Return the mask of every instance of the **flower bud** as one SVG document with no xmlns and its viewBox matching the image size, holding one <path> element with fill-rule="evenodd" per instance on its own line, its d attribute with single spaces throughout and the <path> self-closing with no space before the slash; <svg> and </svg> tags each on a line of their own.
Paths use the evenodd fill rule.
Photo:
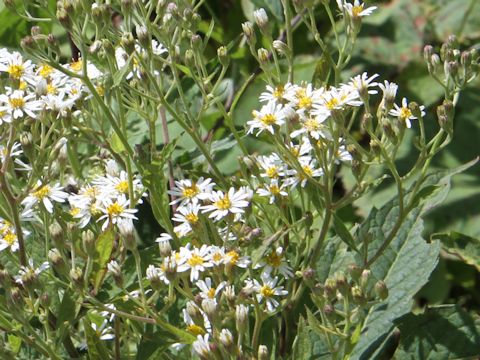
<svg viewBox="0 0 480 360">
<path fill-rule="evenodd" d="M 453 78 L 457 76 L 458 75 L 459 65 L 456 61 L 448 61 L 450 62 L 446 62 L 445 70 L 446 74 L 452 77 Z"/>
<path fill-rule="evenodd" d="M 59 21 L 66 29 L 70 29 L 71 27 L 71 21 L 68 12 L 63 8 L 59 8 L 58 10 L 57 8 L 56 16 Z"/>
<path fill-rule="evenodd" d="M 356 282 L 358 282 L 362 272 L 361 268 L 358 265 L 354 264 L 350 264 L 348 267 L 348 271 L 352 279 Z"/>
<path fill-rule="evenodd" d="M 29 35 L 27 35 L 22 39 L 20 44 L 23 50 L 27 51 L 34 48 L 36 44 L 35 45 L 35 41 L 33 37 Z"/>
<path fill-rule="evenodd" d="M 381 152 L 380 144 L 378 144 L 378 142 L 374 140 L 370 140 L 370 148 L 373 153 L 377 156 L 379 156 Z"/>
<path fill-rule="evenodd" d="M 233 306 L 235 302 L 236 298 L 235 290 L 233 285 L 231 286 L 226 286 L 223 292 L 230 306 Z"/>
<path fill-rule="evenodd" d="M 422 112 L 418 103 L 414 102 L 410 102 L 408 105 L 409 108 L 414 116 L 418 118 L 422 118 Z"/>
<path fill-rule="evenodd" d="M 51 300 L 48 294 L 49 293 L 42 293 L 40 297 L 40 302 L 42 306 L 47 310 L 51 302 Z"/>
<path fill-rule="evenodd" d="M 155 267 L 154 265 L 149 265 L 147 269 L 146 270 L 146 276 L 150 283 L 153 290 L 157 291 L 163 288 L 164 288 L 164 284 L 160 277 L 160 269 Z"/>
<path fill-rule="evenodd" d="M 203 310 L 211 321 L 215 318 L 217 310 L 217 305 L 215 300 L 213 299 L 204 299 L 201 304 Z"/>
<path fill-rule="evenodd" d="M 256 39 L 255 35 L 255 31 L 251 22 L 247 21 L 247 22 L 242 23 L 242 29 L 244 34 L 247 39 L 248 43 L 252 45 L 253 44 L 255 43 L 255 39 Z"/>
<path fill-rule="evenodd" d="M 228 66 L 229 62 L 228 52 L 226 47 L 224 46 L 222 46 L 217 49 L 217 54 L 220 64 L 224 67 Z"/>
<path fill-rule="evenodd" d="M 160 254 L 162 257 L 166 257 L 170 256 L 172 252 L 172 248 L 170 243 L 171 242 L 163 239 L 161 241 L 157 241 L 159 245 L 159 250 Z M 160 239 L 159 237 L 157 240 Z"/>
<path fill-rule="evenodd" d="M 258 48 L 258 56 L 259 60 L 262 65 L 267 65 L 269 61 L 269 55 L 268 51 L 264 48 L 260 48 L 259 50 Z"/>
<path fill-rule="evenodd" d="M 357 286 L 353 286 L 351 290 L 352 297 L 355 303 L 360 304 L 358 305 L 363 305 L 366 303 L 366 299 L 361 288 Z"/>
<path fill-rule="evenodd" d="M 227 329 L 222 329 L 219 335 L 219 339 L 220 343 L 224 346 L 227 351 L 232 352 L 234 349 L 234 341 L 232 333 Z"/>
<path fill-rule="evenodd" d="M 191 38 L 191 48 L 195 51 L 201 51 L 203 44 L 200 35 L 196 34 L 193 34 Z"/>
<path fill-rule="evenodd" d="M 20 136 L 20 142 L 22 146 L 22 148 L 25 154 L 26 154 L 30 159 L 33 154 L 34 146 L 33 137 L 31 133 L 29 132 L 23 132 Z"/>
<path fill-rule="evenodd" d="M 151 42 L 148 30 L 146 26 L 142 25 L 137 25 L 136 28 L 136 34 L 140 43 L 141 44 L 143 48 L 148 48 L 151 46 Z"/>
<path fill-rule="evenodd" d="M 62 228 L 59 224 L 59 223 L 55 221 L 49 227 L 49 229 L 50 235 L 52 239 L 57 247 L 61 248 L 63 247 L 64 233 Z"/>
<path fill-rule="evenodd" d="M 268 27 L 268 24 L 269 20 L 266 11 L 262 8 L 259 9 L 254 11 L 253 15 L 255 22 L 262 32 L 266 31 Z"/>
<path fill-rule="evenodd" d="M 66 275 L 68 270 L 64 260 L 60 252 L 57 248 L 54 248 L 49 250 L 48 255 L 49 260 L 54 270 L 61 274 Z"/>
<path fill-rule="evenodd" d="M 287 44 L 280 40 L 274 40 L 273 42 L 273 46 L 276 51 L 280 54 L 287 56 L 290 56 L 291 51 L 290 50 L 287 45 Z"/>
<path fill-rule="evenodd" d="M 135 50 L 135 40 L 132 34 L 133 33 L 127 32 L 123 34 L 121 39 L 120 44 L 127 54 L 132 54 Z"/>
<path fill-rule="evenodd" d="M 236 306 L 235 316 L 236 320 L 236 328 L 239 333 L 241 333 L 245 330 L 248 320 L 248 316 L 249 308 L 245 305 L 241 304 Z"/>
<path fill-rule="evenodd" d="M 433 54 L 433 47 L 430 45 L 426 45 L 424 48 L 424 53 L 423 51 L 425 61 L 428 63 L 430 63 L 431 57 Z"/>
<path fill-rule="evenodd" d="M 32 36 L 36 36 L 40 34 L 41 34 L 41 28 L 38 26 L 32 26 L 31 31 L 30 29 L 31 35 Z"/>
<path fill-rule="evenodd" d="M 358 180 L 362 173 L 363 167 L 363 163 L 360 161 L 353 159 L 351 163 L 351 166 L 352 172 L 358 182 Z"/>
<path fill-rule="evenodd" d="M 323 307 L 323 311 L 325 315 L 330 321 L 334 320 L 335 314 L 335 309 L 331 304 L 327 304 Z"/>
<path fill-rule="evenodd" d="M 440 56 L 437 54 L 433 54 L 431 57 L 431 63 L 433 67 L 434 70 L 440 65 L 441 61 Z"/>
<path fill-rule="evenodd" d="M 82 241 L 83 249 L 87 254 L 88 256 L 93 258 L 95 255 L 96 251 L 95 242 L 96 244 L 95 237 L 95 236 L 91 230 L 88 230 L 82 233 Z"/>
<path fill-rule="evenodd" d="M 0 284 L 4 289 L 8 289 L 11 287 L 12 281 L 11 277 L 6 269 L 0 269 Z"/>
<path fill-rule="evenodd" d="M 176 261 L 174 256 L 164 258 L 163 264 L 165 270 L 165 275 L 168 280 L 172 282 L 174 281 L 177 275 L 177 266 Z"/>
<path fill-rule="evenodd" d="M 324 293 L 326 298 L 331 300 L 332 299 L 336 296 L 336 289 L 337 291 L 336 285 L 336 281 L 333 279 L 330 278 L 326 280 L 324 287 Z"/>
<path fill-rule="evenodd" d="M 385 282 L 380 280 L 376 283 L 374 288 L 377 295 L 381 300 L 385 300 L 388 296 L 389 293 L 386 285 Z"/>
<path fill-rule="evenodd" d="M 134 223 L 130 220 L 124 220 L 126 221 L 121 221 L 117 223 L 118 228 L 121 236 L 123 237 L 125 247 L 129 250 L 132 250 L 136 248 L 135 230 L 133 224 Z"/>
<path fill-rule="evenodd" d="M 258 360 L 268 360 L 269 358 L 269 354 L 268 349 L 266 345 L 259 345 L 258 352 Z"/>
<path fill-rule="evenodd" d="M 347 280 L 344 274 L 338 274 L 336 277 L 335 282 L 336 280 L 336 286 L 339 292 L 344 296 L 347 294 L 350 288 L 350 285 Z"/>
<path fill-rule="evenodd" d="M 74 267 L 76 268 L 70 270 L 70 277 L 74 284 L 80 289 L 82 289 L 84 284 L 83 273 L 82 269 L 78 267 Z"/>
<path fill-rule="evenodd" d="M 371 272 L 370 270 L 366 269 L 364 271 L 363 269 L 360 280 L 360 284 L 362 288 L 366 287 L 370 278 Z"/>
<path fill-rule="evenodd" d="M 12 288 L 10 292 L 10 296 L 7 298 L 9 305 L 15 308 L 19 309 L 23 308 L 24 304 L 24 301 L 23 296 L 19 288 Z"/>
</svg>

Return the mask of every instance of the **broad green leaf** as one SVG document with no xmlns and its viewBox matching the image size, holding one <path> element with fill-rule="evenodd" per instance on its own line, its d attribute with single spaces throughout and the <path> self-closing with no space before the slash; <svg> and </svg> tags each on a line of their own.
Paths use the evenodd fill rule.
<svg viewBox="0 0 480 360">
<path fill-rule="evenodd" d="M 93 265 L 93 273 L 95 281 L 94 284 L 96 289 L 98 289 L 104 276 L 105 272 L 105 267 L 110 258 L 111 253 L 113 248 L 114 239 L 115 235 L 113 230 L 110 229 L 100 234 L 96 241 L 95 246 L 95 255 Z"/>
<path fill-rule="evenodd" d="M 448 233 L 433 234 L 432 239 L 438 240 L 442 243 L 444 251 L 456 257 L 460 260 L 468 264 L 474 266 L 480 273 L 480 240 L 457 232 L 450 232 Z"/>
<path fill-rule="evenodd" d="M 478 315 L 471 315 L 456 305 L 447 305 L 427 309 L 425 313 L 420 315 L 409 314 L 400 319 L 398 325 L 401 333 L 399 346 L 393 357 L 398 360 L 411 359 L 433 360 L 444 359 L 473 359 L 478 358 L 480 346 L 480 320 Z"/>
<path fill-rule="evenodd" d="M 357 245 L 356 247 L 355 241 L 349 230 L 347 228 L 343 221 L 338 215 L 334 214 L 333 218 L 333 222 L 334 228 L 337 234 L 340 238 L 343 241 L 351 248 L 357 252 L 358 252 Z"/>
<path fill-rule="evenodd" d="M 297 335 L 294 341 L 293 349 L 293 353 L 292 355 L 294 359 L 303 360 L 310 359 L 311 353 L 312 344 L 310 339 L 309 330 L 306 322 L 304 318 L 300 317 L 298 322 L 297 329 Z"/>
<path fill-rule="evenodd" d="M 416 200 L 417 206 L 403 220 L 388 246 L 383 250 L 382 254 L 371 266 L 372 275 L 377 280 L 383 280 L 390 291 L 387 299 L 382 303 L 371 308 L 366 317 L 359 342 L 355 347 L 351 359 L 359 359 L 368 358 L 379 344 L 383 341 L 392 329 L 394 320 L 410 311 L 413 301 L 413 297 L 428 280 L 431 273 L 437 264 L 440 247 L 438 240 L 429 244 L 422 238 L 423 222 L 421 218 L 424 212 L 440 204 L 446 197 L 450 188 L 450 181 L 452 176 L 467 169 L 476 163 L 476 159 L 455 169 L 435 172 L 427 177 L 420 187 L 420 191 L 434 185 L 439 186 L 432 191 L 425 191 L 426 197 Z M 366 258 L 371 260 L 384 245 L 387 241 L 398 220 L 399 214 L 398 198 L 396 197 L 379 209 L 373 208 L 369 216 L 361 227 L 359 233 L 359 237 L 363 242 L 368 238 L 368 246 L 363 246 L 361 252 L 366 252 Z M 407 193 L 406 200 L 410 199 L 411 193 Z M 361 261 L 363 257 L 359 256 L 357 260 Z M 416 187 L 414 183 L 411 190 Z"/>
<path fill-rule="evenodd" d="M 71 322 L 75 318 L 76 314 L 76 303 L 72 296 L 73 294 L 71 290 L 66 290 L 63 296 L 62 301 L 57 312 L 57 327 L 62 326 L 64 322 Z"/>
<path fill-rule="evenodd" d="M 19 352 L 22 342 L 21 338 L 16 336 L 12 334 L 8 334 L 8 343 L 10 348 L 12 352 L 16 354 Z"/>
<path fill-rule="evenodd" d="M 126 150 L 119 136 L 114 132 L 113 131 L 110 137 L 109 142 L 113 150 L 117 153 L 122 153 L 126 151 Z"/>
</svg>

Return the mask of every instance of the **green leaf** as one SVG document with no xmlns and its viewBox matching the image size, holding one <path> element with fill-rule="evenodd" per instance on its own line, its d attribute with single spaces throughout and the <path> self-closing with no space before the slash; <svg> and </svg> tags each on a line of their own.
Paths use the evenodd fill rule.
<svg viewBox="0 0 480 360">
<path fill-rule="evenodd" d="M 310 337 L 309 332 L 305 319 L 302 317 L 300 317 L 298 322 L 297 329 L 297 335 L 294 341 L 293 348 L 293 353 L 292 357 L 295 359 L 306 360 L 310 359 L 311 355 L 311 351 L 312 345 Z"/>
<path fill-rule="evenodd" d="M 456 257 L 460 260 L 468 264 L 474 266 L 480 273 L 480 240 L 457 232 L 451 232 L 447 233 L 433 234 L 431 239 L 439 240 L 442 244 L 445 251 L 452 255 Z"/>
<path fill-rule="evenodd" d="M 456 359 L 477 358 L 479 353 L 480 345 L 480 320 L 478 316 L 472 316 L 455 304 L 427 309 L 423 315 L 408 314 L 399 320 L 399 327 L 401 334 L 399 347 L 395 353 L 394 358 L 398 360 L 409 359 L 435 360 L 440 359 Z"/>
<path fill-rule="evenodd" d="M 112 76 L 113 83 L 112 88 L 115 88 L 119 86 L 125 79 L 128 73 L 130 73 L 132 70 L 130 66 L 130 64 L 133 58 L 134 54 L 131 54 L 125 64 L 119 71 L 115 72 Z"/>
<path fill-rule="evenodd" d="M 84 318 L 83 323 L 85 333 L 87 342 L 87 349 L 90 360 L 100 360 L 109 359 L 110 357 L 109 353 L 105 345 L 101 340 L 93 328 L 92 329 L 91 322 L 86 318 Z"/>
<path fill-rule="evenodd" d="M 114 132 L 112 132 L 112 133 L 110 136 L 109 142 L 114 152 L 115 151 L 117 153 L 121 153 L 126 151 L 126 150 L 119 136 Z"/>
<path fill-rule="evenodd" d="M 93 272 L 95 281 L 94 284 L 96 289 L 98 289 L 101 283 L 105 273 L 105 267 L 110 258 L 113 247 L 114 239 L 114 230 L 110 229 L 100 234 L 96 241 L 95 248 L 95 255 L 93 261 Z"/>
<path fill-rule="evenodd" d="M 167 350 L 169 346 L 173 344 L 174 342 L 168 339 L 171 335 L 164 331 L 159 331 L 152 334 L 144 334 L 138 348 L 136 359 L 139 360 L 155 360 L 160 358 L 161 354 Z"/>
<path fill-rule="evenodd" d="M 358 252 L 358 250 L 355 244 L 355 241 L 349 230 L 347 228 L 343 222 L 343 221 L 338 215 L 334 214 L 333 218 L 333 222 L 334 228 L 337 234 L 340 238 L 343 241 L 351 248 L 357 252 Z"/>
<path fill-rule="evenodd" d="M 71 290 L 67 290 L 64 294 L 57 313 L 57 327 L 62 326 L 64 322 L 71 322 L 75 318 L 76 314 L 76 303 L 71 295 L 73 295 Z"/>
<path fill-rule="evenodd" d="M 8 334 L 8 343 L 11 350 L 14 354 L 17 354 L 19 352 L 22 342 L 21 338 L 16 336 L 12 334 Z"/>
</svg>

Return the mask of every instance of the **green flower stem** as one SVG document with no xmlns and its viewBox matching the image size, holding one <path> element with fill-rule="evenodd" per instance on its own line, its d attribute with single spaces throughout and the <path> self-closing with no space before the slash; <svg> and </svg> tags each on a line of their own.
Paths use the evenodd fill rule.
<svg viewBox="0 0 480 360">
<path fill-rule="evenodd" d="M 147 304 L 146 299 L 145 292 L 142 279 L 143 279 L 143 277 L 141 267 L 141 260 L 140 255 L 137 248 L 135 246 L 132 250 L 135 262 L 137 275 L 138 278 L 140 291 L 142 299 L 142 303 L 146 311 L 147 307 Z"/>
<path fill-rule="evenodd" d="M 289 0 L 282 0 L 283 9 L 284 11 L 285 22 L 286 42 L 290 53 L 293 54 L 293 39 L 292 18 L 292 14 L 291 9 L 289 4 Z M 288 82 L 292 83 L 294 79 L 294 72 L 293 63 L 291 60 L 292 55 L 288 55 L 287 58 L 289 64 L 288 75 Z"/>
</svg>

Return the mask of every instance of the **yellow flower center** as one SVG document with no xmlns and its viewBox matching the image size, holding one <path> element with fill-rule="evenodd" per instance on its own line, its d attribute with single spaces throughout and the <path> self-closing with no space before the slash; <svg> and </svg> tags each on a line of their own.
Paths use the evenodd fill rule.
<svg viewBox="0 0 480 360">
<path fill-rule="evenodd" d="M 278 173 L 278 167 L 276 166 L 270 166 L 266 171 L 266 175 L 270 178 L 278 178 L 279 174 Z"/>
<path fill-rule="evenodd" d="M 334 109 L 338 106 L 339 102 L 340 101 L 336 98 L 332 98 L 332 99 L 327 101 L 325 105 L 329 110 L 333 110 Z"/>
<path fill-rule="evenodd" d="M 6 115 L 6 111 L 0 111 L 0 118 L 1 118 Z"/>
<path fill-rule="evenodd" d="M 19 86 L 19 90 L 25 90 L 27 87 L 27 83 L 24 81 L 20 81 Z"/>
<path fill-rule="evenodd" d="M 191 224 L 195 224 L 197 223 L 199 219 L 197 215 L 193 213 L 187 213 L 189 214 L 185 215 L 185 219 Z"/>
<path fill-rule="evenodd" d="M 313 171 L 311 167 L 307 165 L 303 165 L 305 166 L 302 166 L 302 168 L 305 174 L 309 176 L 310 177 L 314 176 L 313 175 Z"/>
<path fill-rule="evenodd" d="M 274 90 L 272 94 L 276 99 L 281 99 L 283 97 L 284 93 L 284 86 L 282 85 L 278 85 Z"/>
<path fill-rule="evenodd" d="M 275 184 L 273 184 L 269 186 L 269 190 L 271 194 L 275 195 L 279 195 L 280 194 L 280 190 L 278 186 Z"/>
<path fill-rule="evenodd" d="M 196 336 L 200 335 L 204 335 L 205 334 L 205 330 L 201 327 L 197 325 L 193 324 L 192 325 L 188 325 L 186 329 L 187 329 L 187 331 Z"/>
<path fill-rule="evenodd" d="M 263 285 L 260 290 L 260 294 L 265 298 L 268 298 L 273 296 L 274 294 L 274 290 L 270 287 L 267 285 Z"/>
<path fill-rule="evenodd" d="M 76 72 L 80 72 L 82 70 L 83 64 L 83 62 L 80 58 L 79 60 L 71 63 L 71 69 Z"/>
<path fill-rule="evenodd" d="M 25 101 L 23 98 L 19 97 L 20 98 L 9 98 L 9 102 L 12 108 L 16 109 L 20 109 L 24 107 L 25 103 Z"/>
<path fill-rule="evenodd" d="M 266 258 L 266 262 L 271 266 L 277 268 L 281 265 L 282 260 L 282 256 L 277 254 L 277 252 L 276 251 L 272 251 Z"/>
<path fill-rule="evenodd" d="M 216 289 L 214 288 L 210 288 L 207 293 L 207 296 L 211 299 L 213 299 L 215 296 Z"/>
<path fill-rule="evenodd" d="M 275 115 L 271 114 L 267 114 L 260 118 L 260 120 L 264 125 L 268 126 L 273 125 L 276 123 L 276 119 Z"/>
<path fill-rule="evenodd" d="M 187 261 L 188 264 L 192 267 L 197 266 L 199 266 L 203 265 L 204 261 L 203 257 L 200 256 L 196 254 L 193 254 Z"/>
<path fill-rule="evenodd" d="M 51 74 L 52 74 L 54 69 L 50 66 L 46 64 L 45 64 L 41 66 L 39 70 L 39 74 L 42 78 L 46 78 Z"/>
<path fill-rule="evenodd" d="M 240 257 L 238 253 L 236 251 L 232 250 L 227 253 L 226 256 L 229 260 L 230 263 L 234 265 L 237 263 Z"/>
<path fill-rule="evenodd" d="M 17 241 L 17 237 L 16 234 L 10 231 L 4 235 L 3 240 L 6 241 L 9 246 L 11 246 Z"/>
<path fill-rule="evenodd" d="M 101 212 L 95 204 L 91 204 L 89 210 L 91 215 L 95 216 L 96 215 L 100 214 Z"/>
<path fill-rule="evenodd" d="M 104 87 L 100 85 L 99 85 L 95 87 L 96 90 L 99 95 L 102 96 L 104 95 L 105 91 Z"/>
<path fill-rule="evenodd" d="M 231 205 L 231 201 L 229 199 L 228 195 L 226 195 L 221 199 L 219 200 L 214 202 L 215 207 L 216 207 L 221 210 L 226 210 L 230 209 Z"/>
<path fill-rule="evenodd" d="M 33 196 L 37 198 L 39 200 L 41 200 L 46 197 L 50 194 L 50 188 L 48 185 L 44 185 L 33 193 Z"/>
<path fill-rule="evenodd" d="M 312 107 L 313 101 L 311 97 L 307 96 L 303 96 L 298 99 L 298 107 L 301 108 L 309 109 Z"/>
<path fill-rule="evenodd" d="M 127 181 L 125 180 L 121 180 L 115 187 L 115 188 L 118 192 L 126 194 L 128 192 L 129 186 Z"/>
<path fill-rule="evenodd" d="M 412 116 L 412 113 L 410 109 L 406 107 L 402 107 L 400 111 L 400 118 L 403 120 L 407 119 Z"/>
<path fill-rule="evenodd" d="M 117 216 L 121 214 L 124 210 L 123 206 L 121 206 L 118 202 L 114 202 L 106 208 L 108 215 L 113 216 Z"/>
<path fill-rule="evenodd" d="M 352 7 L 352 13 L 353 17 L 359 17 L 361 12 L 364 10 L 364 7 L 362 3 L 361 5 L 355 6 Z"/>
<path fill-rule="evenodd" d="M 47 93 L 50 94 L 54 95 L 55 94 L 59 91 L 57 89 L 54 85 L 50 83 L 48 84 L 47 85 Z"/>
<path fill-rule="evenodd" d="M 310 118 L 306 120 L 304 124 L 305 128 L 310 132 L 314 131 L 318 131 L 320 128 L 321 127 L 319 123 L 316 119 L 312 118 Z"/>
<path fill-rule="evenodd" d="M 11 64 L 13 65 L 9 65 L 7 71 L 12 78 L 16 79 L 20 79 L 23 74 L 24 74 L 24 70 L 25 70 L 23 65 L 19 65 Z"/>
<path fill-rule="evenodd" d="M 222 254 L 217 252 L 218 253 L 213 254 L 212 258 L 213 260 L 214 261 L 218 263 L 219 262 L 222 260 Z"/>
<path fill-rule="evenodd" d="M 73 216 L 75 216 L 79 214 L 80 212 L 80 208 L 76 207 L 73 207 L 70 211 L 70 215 Z"/>
<path fill-rule="evenodd" d="M 192 198 L 198 194 L 199 193 L 199 189 L 196 184 L 192 184 L 191 186 L 187 187 L 185 187 L 182 191 L 182 195 L 187 198 Z"/>
</svg>

